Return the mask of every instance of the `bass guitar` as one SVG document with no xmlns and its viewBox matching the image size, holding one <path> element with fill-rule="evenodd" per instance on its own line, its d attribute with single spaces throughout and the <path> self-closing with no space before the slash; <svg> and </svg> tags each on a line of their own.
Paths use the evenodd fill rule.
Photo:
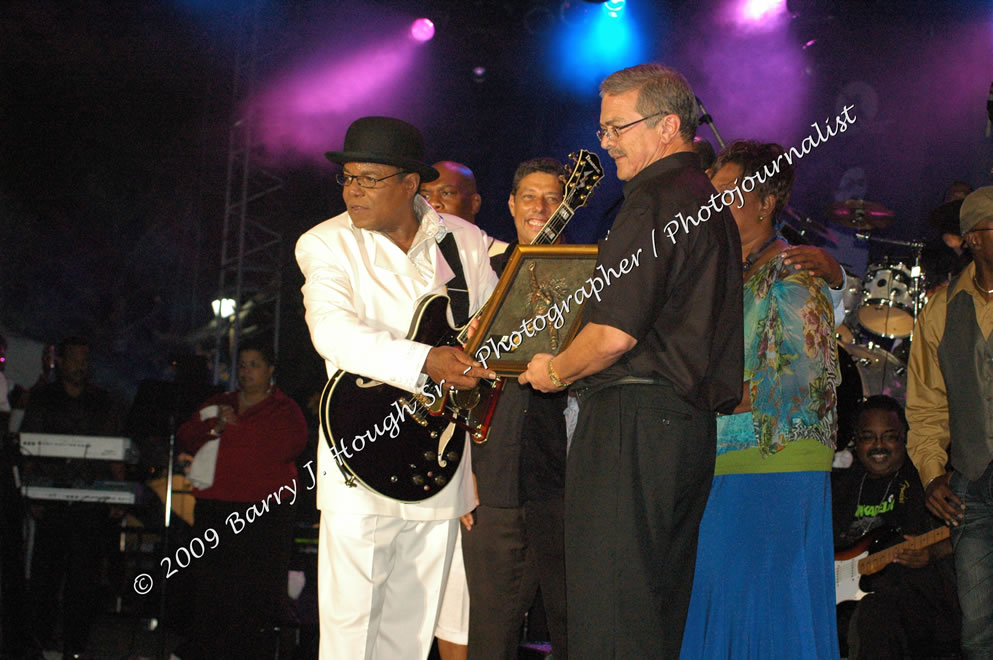
<svg viewBox="0 0 993 660">
<path fill-rule="evenodd" d="M 448 392 L 429 380 L 418 393 L 410 393 L 365 377 L 339 370 L 330 378 L 321 395 L 319 414 L 321 427 L 347 484 L 354 487 L 359 483 L 383 496 L 406 502 L 418 502 L 434 496 L 450 482 L 462 460 L 462 442 L 449 443 L 458 428 L 467 431 L 475 442 L 485 442 L 503 381 L 482 379 L 472 390 Z M 565 185 L 563 200 L 531 244 L 551 244 L 557 240 L 577 209 L 583 207 L 604 174 L 598 156 L 582 149 L 578 155 L 572 155 L 573 169 Z M 463 328 L 453 328 L 447 320 L 448 296 L 436 293 L 419 300 L 406 338 L 433 346 L 463 346 L 468 338 L 468 327 L 483 311 L 485 304 Z"/>
<path fill-rule="evenodd" d="M 849 548 L 835 552 L 836 604 L 847 600 L 859 600 L 866 594 L 859 589 L 859 580 L 864 575 L 870 575 L 881 571 L 891 563 L 897 552 L 903 549 L 923 549 L 948 538 L 951 530 L 943 526 L 921 535 L 913 537 L 879 551 L 872 552 L 873 548 L 885 545 L 886 539 L 904 538 L 890 527 L 874 530 Z"/>
</svg>

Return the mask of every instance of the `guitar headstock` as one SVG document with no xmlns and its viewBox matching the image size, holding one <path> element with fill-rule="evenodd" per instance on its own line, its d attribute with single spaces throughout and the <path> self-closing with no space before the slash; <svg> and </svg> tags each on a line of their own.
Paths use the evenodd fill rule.
<svg viewBox="0 0 993 660">
<path fill-rule="evenodd" d="M 559 237 L 576 210 L 585 205 L 590 195 L 603 176 L 603 169 L 597 155 L 586 150 L 580 150 L 579 154 L 570 154 L 570 158 L 573 162 L 573 169 L 567 181 L 563 176 L 564 183 L 563 200 L 549 218 L 542 229 L 534 238 L 531 243 L 533 245 L 554 243 Z"/>
<path fill-rule="evenodd" d="M 604 172 L 599 158 L 596 154 L 582 148 L 578 154 L 574 153 L 569 156 L 573 164 L 573 169 L 565 185 L 564 200 L 571 208 L 575 209 L 584 206 L 589 196 L 602 179 Z"/>
</svg>

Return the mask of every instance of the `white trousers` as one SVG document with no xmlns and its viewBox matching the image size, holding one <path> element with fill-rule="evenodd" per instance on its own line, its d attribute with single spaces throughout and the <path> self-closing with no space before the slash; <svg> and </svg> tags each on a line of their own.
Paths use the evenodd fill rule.
<svg viewBox="0 0 993 660">
<path fill-rule="evenodd" d="M 412 521 L 378 515 L 353 515 L 322 511 L 318 555 L 318 578 L 320 633 L 320 660 L 425 660 L 430 650 L 456 541 L 458 520 Z"/>
<path fill-rule="evenodd" d="M 469 615 L 469 595 L 461 545 L 461 525 L 459 523 L 457 539 L 446 586 L 444 593 L 438 622 L 436 627 L 435 636 L 439 638 L 456 644 L 467 645 L 468 641 Z"/>
</svg>

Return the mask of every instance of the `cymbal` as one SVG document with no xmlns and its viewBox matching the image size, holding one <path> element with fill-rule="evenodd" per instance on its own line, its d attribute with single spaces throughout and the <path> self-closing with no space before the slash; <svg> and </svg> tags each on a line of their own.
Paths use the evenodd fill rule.
<svg viewBox="0 0 993 660">
<path fill-rule="evenodd" d="M 834 203 L 828 209 L 828 217 L 834 223 L 851 228 L 864 230 L 871 229 L 885 229 L 891 225 L 895 217 L 895 213 L 878 203 L 862 200 L 846 200 L 848 201 Z"/>
</svg>

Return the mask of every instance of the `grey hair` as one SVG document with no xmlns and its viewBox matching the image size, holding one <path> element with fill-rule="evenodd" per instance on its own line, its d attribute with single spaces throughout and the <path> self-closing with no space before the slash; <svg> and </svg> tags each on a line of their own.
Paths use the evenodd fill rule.
<svg viewBox="0 0 993 660">
<path fill-rule="evenodd" d="M 600 84 L 600 96 L 621 94 L 634 90 L 639 90 L 636 105 L 637 111 L 646 117 L 657 113 L 676 114 L 680 120 L 680 134 L 686 141 L 692 141 L 695 136 L 698 123 L 696 99 L 690 85 L 684 76 L 672 68 L 655 63 L 648 63 L 625 68 L 610 75 Z M 655 117 L 646 121 L 649 126 L 655 126 L 662 117 Z"/>
</svg>

